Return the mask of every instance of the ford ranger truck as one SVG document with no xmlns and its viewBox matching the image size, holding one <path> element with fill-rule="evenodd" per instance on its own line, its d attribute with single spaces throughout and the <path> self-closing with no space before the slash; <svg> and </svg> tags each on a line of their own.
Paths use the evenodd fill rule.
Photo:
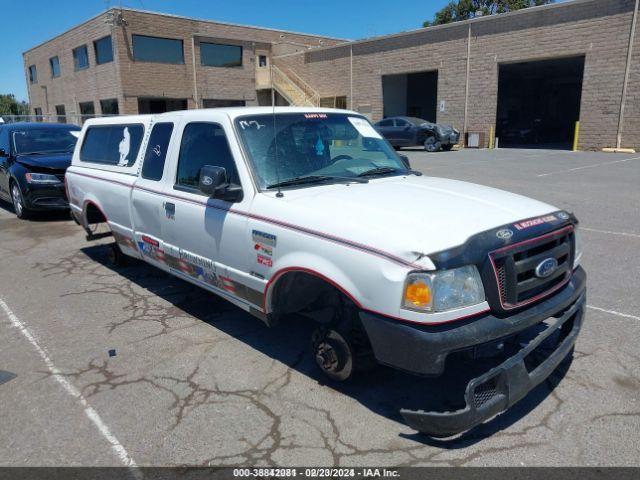
<svg viewBox="0 0 640 480">
<path fill-rule="evenodd" d="M 320 370 L 332 380 L 343 381 L 375 362 L 421 376 L 441 376 L 450 357 L 489 351 L 499 356 L 497 366 L 467 383 L 463 407 L 452 411 L 400 411 L 410 427 L 436 438 L 462 433 L 508 409 L 549 376 L 565 357 L 570 357 L 584 317 L 586 272 L 580 267 L 581 247 L 577 220 L 572 214 L 536 200 L 479 185 L 428 176 L 412 170 L 406 157 L 400 157 L 360 113 L 329 109 L 251 107 L 183 111 L 150 116 L 126 116 L 88 120 L 84 125 L 67 174 L 67 189 L 73 216 L 92 239 L 97 224 L 104 223 L 115 240 L 112 252 L 114 261 L 134 257 L 221 296 L 272 326 L 285 317 L 316 323 L 311 351 Z"/>
</svg>

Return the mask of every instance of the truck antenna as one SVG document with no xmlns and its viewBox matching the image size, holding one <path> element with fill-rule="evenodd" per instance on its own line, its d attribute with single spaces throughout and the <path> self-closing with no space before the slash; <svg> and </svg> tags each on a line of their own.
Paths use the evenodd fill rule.
<svg viewBox="0 0 640 480">
<path fill-rule="evenodd" d="M 278 189 L 276 195 L 277 198 L 285 197 L 281 190 L 280 182 L 279 167 L 278 155 L 277 138 L 277 125 L 275 111 L 275 90 L 273 80 L 273 66 L 271 60 L 270 65 L 271 94 L 272 106 L 273 136 L 274 136 L 274 155 L 276 171 L 276 178 Z"/>
</svg>

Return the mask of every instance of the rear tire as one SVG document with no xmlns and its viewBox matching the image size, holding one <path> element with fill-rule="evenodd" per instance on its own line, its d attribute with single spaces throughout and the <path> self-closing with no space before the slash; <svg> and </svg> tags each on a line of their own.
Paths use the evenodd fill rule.
<svg viewBox="0 0 640 480">
<path fill-rule="evenodd" d="M 109 246 L 108 257 L 109 263 L 114 266 L 121 267 L 127 266 L 128 262 L 128 257 L 124 254 L 122 252 L 117 243 L 114 243 Z"/>
<path fill-rule="evenodd" d="M 437 152 L 441 149 L 441 145 L 440 141 L 437 140 L 435 136 L 431 135 L 426 138 L 424 142 L 424 149 L 428 152 L 432 153 Z"/>
<path fill-rule="evenodd" d="M 14 211 L 18 219 L 28 219 L 30 215 L 30 211 L 24 206 L 24 199 L 21 190 L 19 186 L 16 182 L 11 182 L 11 197 Z"/>
</svg>

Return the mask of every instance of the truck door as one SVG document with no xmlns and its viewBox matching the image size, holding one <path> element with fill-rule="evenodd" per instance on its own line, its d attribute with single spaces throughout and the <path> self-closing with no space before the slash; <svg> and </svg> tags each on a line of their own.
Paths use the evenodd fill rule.
<svg viewBox="0 0 640 480">
<path fill-rule="evenodd" d="M 246 212 L 251 199 L 248 194 L 240 203 L 231 203 L 223 200 L 210 198 L 198 189 L 200 169 L 206 165 L 224 167 L 231 183 L 241 184 L 233 155 L 228 140 L 233 134 L 227 120 L 228 135 L 223 125 L 225 117 L 211 114 L 212 121 L 185 121 L 181 128 L 179 151 L 171 168 L 172 174 L 166 183 L 166 193 L 171 203 L 171 213 L 163 217 L 163 234 L 166 248 L 167 260 L 174 271 L 213 290 L 247 309 L 252 305 L 259 305 L 261 298 L 257 298 L 254 291 L 249 291 L 246 286 L 249 281 L 247 273 L 247 245 L 244 239 L 246 235 L 247 216 L 233 211 Z M 220 121 L 214 121 L 220 116 Z"/>
<path fill-rule="evenodd" d="M 171 140 L 174 129 L 174 123 L 168 122 L 160 122 L 152 125 L 151 131 L 144 156 L 141 173 L 133 186 L 131 204 L 131 214 L 135 239 L 139 251 L 143 254 L 145 259 L 159 267 L 166 268 L 166 264 L 163 260 L 164 254 L 161 244 L 163 237 L 163 219 L 171 213 L 171 201 L 163 196 L 163 180 L 168 175 L 165 171 L 165 163 L 168 151 L 171 146 Z M 119 243 L 122 249 L 123 244 Z"/>
</svg>

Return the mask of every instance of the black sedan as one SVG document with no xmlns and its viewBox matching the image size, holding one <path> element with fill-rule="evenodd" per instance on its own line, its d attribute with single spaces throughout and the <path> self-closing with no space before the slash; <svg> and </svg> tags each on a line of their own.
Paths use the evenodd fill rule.
<svg viewBox="0 0 640 480">
<path fill-rule="evenodd" d="M 442 149 L 446 151 L 451 150 L 454 145 L 458 143 L 460 136 L 460 132 L 454 128 L 450 126 L 432 123 L 425 120 L 413 117 L 390 117 L 382 120 L 375 124 L 376 129 L 387 139 L 392 146 L 398 149 L 402 147 L 423 146 L 428 152 L 436 152 Z"/>
<path fill-rule="evenodd" d="M 68 206 L 64 185 L 64 175 L 71 162 L 71 158 L 77 139 L 79 127 L 71 125 L 39 123 L 0 124 L 0 198 L 12 202 L 17 218 L 27 218 L 32 212 L 48 210 L 66 210 Z"/>
</svg>

